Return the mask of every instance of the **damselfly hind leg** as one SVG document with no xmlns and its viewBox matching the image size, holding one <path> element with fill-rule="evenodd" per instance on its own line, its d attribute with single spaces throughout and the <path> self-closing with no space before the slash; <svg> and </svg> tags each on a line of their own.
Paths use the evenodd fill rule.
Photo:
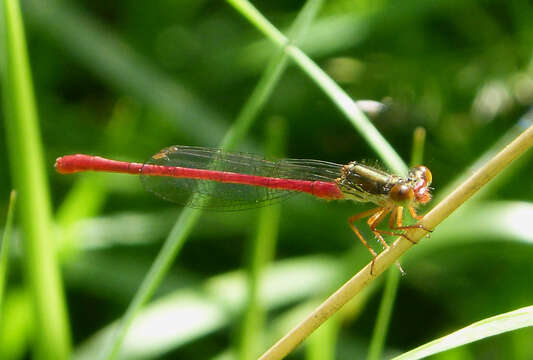
<svg viewBox="0 0 533 360">
<path fill-rule="evenodd" d="M 394 224 L 394 218 L 398 219 L 398 215 L 399 217 L 401 222 L 402 212 L 403 214 L 403 207 L 399 206 L 393 208 L 388 210 L 386 213 L 391 212 L 389 219 L 389 228 L 392 230 L 404 230 L 401 228 L 395 227 Z M 407 235 L 401 232 L 396 232 L 376 229 L 377 225 L 379 225 L 379 223 L 374 226 L 374 228 L 371 227 L 372 231 L 391 236 L 400 236 L 411 242 L 413 242 Z M 380 223 L 382 219 L 381 218 Z"/>
<path fill-rule="evenodd" d="M 384 239 L 377 227 L 392 209 L 382 207 L 378 207 L 355 215 L 349 218 L 348 221 L 349 225 L 356 235 L 369 251 L 373 257 L 372 259 L 370 273 L 373 274 L 373 269 L 375 261 L 377 254 L 373 249 L 367 242 L 360 232 L 354 224 L 357 220 L 369 217 L 367 223 L 371 230 L 375 235 L 386 250 L 389 246 Z M 396 261 L 396 264 L 402 273 L 405 274 L 398 261 Z"/>
<path fill-rule="evenodd" d="M 389 212 L 394 211 L 393 209 L 389 208 L 383 208 L 383 210 L 381 213 L 377 213 L 370 217 L 367 222 L 371 230 L 378 239 L 382 245 L 384 249 L 388 249 L 390 247 L 383 237 L 382 234 L 393 236 L 404 236 L 400 233 L 394 233 L 389 231 L 381 230 L 377 230 L 377 226 L 385 219 Z M 406 274 L 398 260 L 395 263 L 402 275 Z"/>
<path fill-rule="evenodd" d="M 371 265 L 370 274 L 373 274 L 373 269 L 375 261 L 377 255 L 373 248 L 369 246 L 365 239 L 354 224 L 357 220 L 371 216 L 383 210 L 383 208 L 375 208 L 352 216 L 348 219 L 348 223 L 350 227 L 359 239 L 368 249 L 372 256 L 372 260 Z"/>
</svg>

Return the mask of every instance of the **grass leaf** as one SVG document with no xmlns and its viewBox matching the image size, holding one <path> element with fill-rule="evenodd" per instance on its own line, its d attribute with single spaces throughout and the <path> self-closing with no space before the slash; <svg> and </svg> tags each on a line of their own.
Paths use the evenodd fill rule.
<svg viewBox="0 0 533 360">
<path fill-rule="evenodd" d="M 14 215 L 14 211 L 16 200 L 16 193 L 13 189 L 11 192 L 5 227 L 0 250 L 0 322 L 2 318 L 2 306 L 5 288 L 7 283 L 9 257 L 9 253 L 11 237 L 12 227 Z"/>
<path fill-rule="evenodd" d="M 2 17 L 0 24 L 5 27 L 4 31 L 3 48 L 0 52 L 4 57 L 2 80 L 5 109 L 6 132 L 11 171 L 14 185 L 19 195 L 18 207 L 24 238 L 25 273 L 35 311 L 36 325 L 34 331 L 36 343 L 35 354 L 37 359 L 68 359 L 70 355 L 70 336 L 63 288 L 55 255 L 54 238 L 52 234 L 51 208 L 38 122 L 29 62 L 21 13 L 18 1 L 10 0 L 2 0 Z"/>
<path fill-rule="evenodd" d="M 517 310 L 502 314 L 482 320 L 452 333 L 448 335 L 430 342 L 408 352 L 394 358 L 394 360 L 411 360 L 420 359 L 432 355 L 470 343 L 506 332 L 526 327 L 533 326 L 533 306 L 529 306 Z"/>
<path fill-rule="evenodd" d="M 214 276 L 198 287 L 177 290 L 152 302 L 139 311 L 125 339 L 120 356 L 126 358 L 138 358 L 160 355 L 168 351 L 189 343 L 231 324 L 236 321 L 236 317 L 244 311 L 248 289 L 245 273 L 242 270 Z M 279 308 L 330 289 L 330 284 L 338 282 L 341 265 L 336 257 L 310 256 L 281 261 L 272 264 L 266 269 L 259 291 L 263 306 L 269 310 Z M 78 348 L 75 355 L 75 360 L 95 359 L 100 355 L 101 349 L 113 335 L 119 324 L 114 322 L 97 333 Z M 153 336 L 153 329 L 160 329 L 159 336 Z M 179 321 L 169 322 L 169 318 L 179 317 Z"/>
</svg>

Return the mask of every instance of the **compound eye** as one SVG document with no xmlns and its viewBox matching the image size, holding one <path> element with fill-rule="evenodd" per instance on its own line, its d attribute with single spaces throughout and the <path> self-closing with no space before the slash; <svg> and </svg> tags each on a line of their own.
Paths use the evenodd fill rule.
<svg viewBox="0 0 533 360">
<path fill-rule="evenodd" d="M 426 167 L 422 165 L 416 167 L 417 172 L 416 170 L 418 176 L 426 181 L 426 185 L 430 185 L 432 181 L 432 174 L 430 170 Z"/>
<path fill-rule="evenodd" d="M 408 203 L 412 201 L 414 197 L 414 192 L 412 188 L 404 184 L 396 184 L 391 188 L 390 195 L 391 199 L 396 202 L 404 203 Z"/>
</svg>

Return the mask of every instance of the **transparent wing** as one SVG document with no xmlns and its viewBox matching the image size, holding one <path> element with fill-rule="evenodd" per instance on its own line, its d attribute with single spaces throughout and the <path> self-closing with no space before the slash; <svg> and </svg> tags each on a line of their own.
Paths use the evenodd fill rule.
<svg viewBox="0 0 533 360">
<path fill-rule="evenodd" d="M 172 146 L 161 151 L 150 159 L 146 164 L 174 167 L 208 170 L 251 175 L 268 178 L 273 178 L 332 182 L 341 175 L 341 165 L 332 163 L 314 160 L 287 159 L 278 161 L 269 161 L 259 156 L 245 153 L 231 153 L 216 149 L 182 146 Z M 191 207 L 227 211 L 259 207 L 267 205 L 298 193 L 294 191 L 241 184 L 227 183 L 206 179 L 194 179 L 144 175 L 141 171 L 141 181 L 147 190 L 166 200 L 182 205 Z"/>
</svg>

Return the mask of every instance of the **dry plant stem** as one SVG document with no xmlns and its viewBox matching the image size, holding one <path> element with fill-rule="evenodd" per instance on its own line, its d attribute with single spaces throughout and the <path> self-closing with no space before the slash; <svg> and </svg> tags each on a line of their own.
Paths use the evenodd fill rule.
<svg viewBox="0 0 533 360">
<path fill-rule="evenodd" d="M 261 360 L 281 359 L 289 353 L 324 322 L 364 288 L 369 283 L 403 255 L 414 243 L 399 237 L 393 244 L 376 258 L 372 273 L 370 271 L 371 267 L 370 263 L 348 281 L 309 315 L 260 357 Z M 531 126 L 462 184 L 427 214 L 420 222 L 426 228 L 433 229 L 454 211 L 514 160 L 524 153 L 527 149 L 533 145 L 533 126 Z M 419 229 L 408 229 L 407 235 L 411 240 L 418 241 L 427 233 Z"/>
</svg>

